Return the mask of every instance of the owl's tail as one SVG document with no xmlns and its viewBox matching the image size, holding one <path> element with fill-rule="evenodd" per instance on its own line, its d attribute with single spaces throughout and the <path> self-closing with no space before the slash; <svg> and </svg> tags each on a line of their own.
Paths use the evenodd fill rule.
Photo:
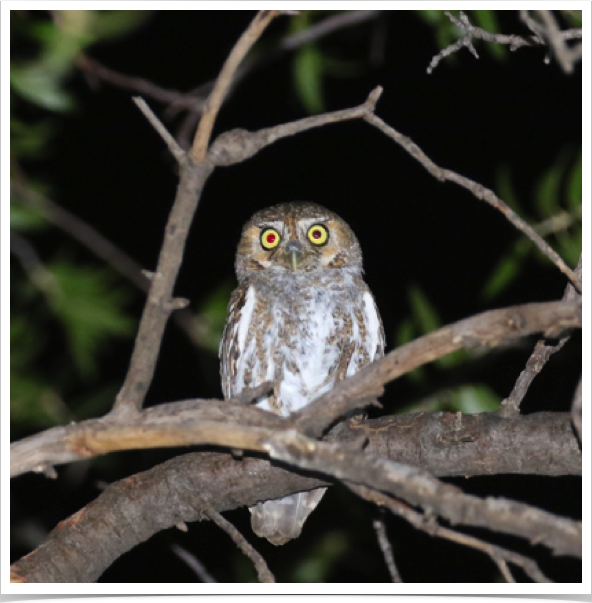
<svg viewBox="0 0 592 603">
<path fill-rule="evenodd" d="M 281 499 L 268 501 L 258 504 L 250 509 L 251 515 L 251 525 L 253 530 L 258 536 L 267 538 L 269 542 L 277 546 L 285 544 L 289 540 L 296 538 L 300 535 L 303 525 L 309 515 L 316 507 L 328 488 L 319 488 L 311 491 L 298 493 Z"/>
</svg>

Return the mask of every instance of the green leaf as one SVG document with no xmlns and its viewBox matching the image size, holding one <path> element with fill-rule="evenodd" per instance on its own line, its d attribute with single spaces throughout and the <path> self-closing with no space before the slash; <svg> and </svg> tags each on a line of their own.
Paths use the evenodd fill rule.
<svg viewBox="0 0 592 603">
<path fill-rule="evenodd" d="M 37 209 L 15 202 L 11 197 L 10 212 L 10 229 L 21 232 L 28 232 L 45 228 L 47 226 L 47 222 L 41 213 Z"/>
<path fill-rule="evenodd" d="M 10 84 L 22 97 L 30 102 L 48 110 L 58 112 L 64 112 L 71 111 L 75 106 L 73 97 L 62 88 L 61 82 L 54 72 L 48 70 L 44 64 L 35 64 L 26 66 L 11 66 Z"/>
<path fill-rule="evenodd" d="M 582 252 L 582 230 L 581 225 L 572 233 L 558 233 L 557 237 L 559 249 L 558 250 L 560 255 L 569 265 L 574 266 L 576 265 Z"/>
<path fill-rule="evenodd" d="M 416 325 L 411 317 L 407 317 L 398 325 L 395 336 L 396 345 L 398 347 L 412 341 L 417 335 Z M 427 374 L 425 367 L 423 366 L 415 369 L 407 374 L 408 378 L 416 383 L 420 383 L 426 380 Z"/>
<path fill-rule="evenodd" d="M 539 218 L 543 220 L 550 217 L 561 210 L 560 186 L 562 178 L 566 170 L 567 164 L 569 160 L 569 152 L 564 148 L 560 152 L 552 166 L 541 176 L 535 188 L 535 202 Z"/>
<path fill-rule="evenodd" d="M 56 131 L 56 127 L 54 123 L 48 119 L 31 124 L 25 123 L 11 116 L 10 127 L 11 144 L 10 149 L 12 155 L 17 158 L 41 158 L 47 150 L 46 146 Z"/>
<path fill-rule="evenodd" d="M 319 583 L 326 582 L 332 569 L 339 560 L 348 550 L 349 544 L 346 536 L 341 532 L 332 531 L 324 535 L 320 541 L 316 543 L 301 562 L 296 564 L 291 574 L 290 582 L 307 583 Z"/>
<path fill-rule="evenodd" d="M 152 14 L 152 11 L 144 10 L 100 10 L 93 11 L 94 17 L 90 27 L 95 40 L 101 40 L 112 39 L 124 36 L 133 31 L 145 23 Z"/>
<path fill-rule="evenodd" d="M 44 381 L 38 377 L 11 370 L 10 379 L 10 414 L 11 426 L 25 426 L 29 428 L 45 428 L 69 422 L 72 418 L 67 408 L 57 393 Z"/>
<path fill-rule="evenodd" d="M 197 340 L 200 346 L 209 351 L 217 355 L 220 341 L 226 320 L 227 308 L 231 293 L 234 286 L 233 281 L 226 281 L 213 291 L 205 300 L 199 309 L 195 318 L 196 322 L 196 326 L 195 331 Z"/>
<path fill-rule="evenodd" d="M 51 305 L 54 312 L 63 324 L 73 361 L 84 378 L 94 375 L 97 369 L 97 355 L 111 338 L 116 337 L 128 336 L 133 333 L 134 321 L 126 315 L 123 309 L 129 298 L 128 291 L 115 285 L 112 273 L 104 269 L 84 268 L 63 261 L 51 263 L 47 267 L 55 278 L 56 286 L 51 288 Z"/>
<path fill-rule="evenodd" d="M 526 214 L 521 207 L 519 200 L 512 181 L 511 169 L 508 164 L 501 164 L 498 168 L 496 174 L 496 187 L 499 197 L 510 207 L 523 218 L 526 218 Z"/>
<path fill-rule="evenodd" d="M 322 112 L 324 109 L 324 102 L 322 84 L 324 68 L 322 55 L 316 46 L 312 44 L 306 44 L 295 55 L 293 65 L 293 72 L 295 87 L 299 99 L 309 113 L 313 114 Z"/>
<path fill-rule="evenodd" d="M 575 210 L 582 207 L 582 154 L 580 150 L 579 156 L 572 168 L 566 184 L 566 197 L 568 206 L 571 210 Z"/>
<path fill-rule="evenodd" d="M 565 19 L 568 24 L 570 28 L 582 28 L 582 10 L 560 10 L 561 13 Z"/>
<path fill-rule="evenodd" d="M 423 20 L 431 25 L 436 25 L 441 22 L 443 15 L 443 11 L 439 10 L 416 10 L 417 13 Z"/>
<path fill-rule="evenodd" d="M 482 291 L 482 295 L 485 299 L 490 300 L 496 297 L 506 290 L 517 278 L 520 274 L 523 268 L 525 259 L 528 255 L 532 248 L 528 240 L 522 238 L 517 240 L 511 249 L 503 255 L 494 268 L 487 280 Z"/>
<path fill-rule="evenodd" d="M 465 414 L 471 414 L 485 412 L 494 412 L 498 410 L 501 402 L 499 398 L 491 388 L 483 384 L 475 384 L 471 385 L 466 385 L 450 390 L 450 402 L 451 410 Z"/>
<path fill-rule="evenodd" d="M 411 285 L 408 289 L 408 297 L 414 319 L 416 324 L 419 328 L 420 334 L 427 334 L 437 329 L 441 326 L 442 322 L 434 306 L 418 285 Z"/>
<path fill-rule="evenodd" d="M 397 347 L 405 344 L 413 340 L 416 335 L 416 331 L 414 323 L 412 319 L 409 317 L 400 322 L 395 335 L 395 339 Z"/>
</svg>

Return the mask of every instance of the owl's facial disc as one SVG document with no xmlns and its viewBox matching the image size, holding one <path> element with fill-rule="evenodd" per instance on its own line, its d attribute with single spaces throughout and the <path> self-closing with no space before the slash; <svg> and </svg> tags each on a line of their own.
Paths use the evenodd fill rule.
<svg viewBox="0 0 592 603">
<path fill-rule="evenodd" d="M 257 212 L 244 227 L 237 252 L 236 267 L 239 280 L 255 272 L 263 271 L 284 272 L 288 274 L 301 274 L 320 270 L 347 269 L 357 273 L 362 273 L 362 258 L 358 241 L 346 222 L 332 212 L 316 204 L 304 202 L 282 204 Z"/>
</svg>

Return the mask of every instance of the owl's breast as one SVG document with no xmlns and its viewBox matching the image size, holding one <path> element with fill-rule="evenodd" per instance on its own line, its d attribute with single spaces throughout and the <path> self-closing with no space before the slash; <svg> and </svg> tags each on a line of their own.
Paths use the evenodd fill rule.
<svg viewBox="0 0 592 603">
<path fill-rule="evenodd" d="M 349 375 L 374 358 L 380 345 L 380 320 L 369 292 L 341 279 L 337 282 L 314 283 L 292 281 L 282 288 L 251 285 L 246 293 L 245 301 L 234 329 L 237 350 L 235 370 L 230 395 L 236 395 L 246 387 L 253 387 L 265 381 L 272 381 L 278 384 L 274 396 L 261 402 L 259 406 L 286 415 L 298 410 L 331 389 L 340 369 Z"/>
</svg>

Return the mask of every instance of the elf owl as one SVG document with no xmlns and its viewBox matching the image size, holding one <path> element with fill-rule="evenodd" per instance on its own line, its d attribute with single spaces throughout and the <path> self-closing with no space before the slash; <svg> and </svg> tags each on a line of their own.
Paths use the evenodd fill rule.
<svg viewBox="0 0 592 603">
<path fill-rule="evenodd" d="M 257 402 L 261 408 L 285 416 L 300 409 L 331 389 L 333 385 L 383 355 L 384 337 L 382 323 L 372 294 L 363 279 L 362 256 L 358 241 L 347 223 L 334 213 L 312 202 L 282 203 L 258 212 L 244 225 L 234 264 L 239 285 L 231 296 L 226 323 L 220 349 L 222 387 L 226 400 L 236 396 L 244 389 L 269 381 L 275 384 L 273 393 Z M 306 519 L 318 504 L 326 487 L 260 503 L 250 509 L 252 528 L 257 535 L 266 538 L 276 546 L 299 536 Z"/>
</svg>

